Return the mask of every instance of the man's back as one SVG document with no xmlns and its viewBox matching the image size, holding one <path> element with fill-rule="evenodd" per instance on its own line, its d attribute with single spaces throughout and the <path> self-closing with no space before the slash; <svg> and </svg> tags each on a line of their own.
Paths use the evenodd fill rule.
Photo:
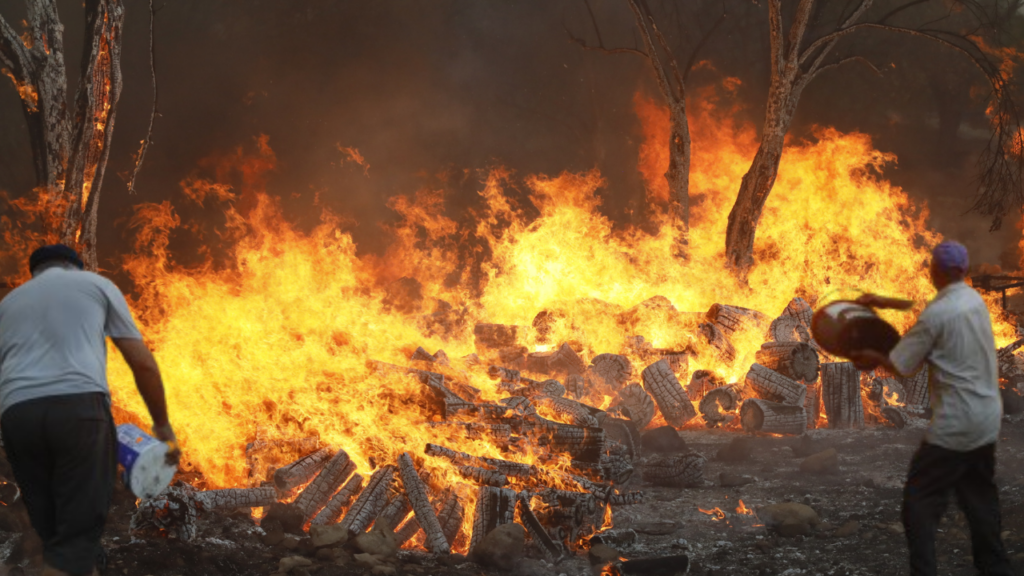
<svg viewBox="0 0 1024 576">
<path fill-rule="evenodd" d="M 933 332 L 934 347 L 928 359 L 930 369 L 929 382 L 933 394 L 932 405 L 934 414 L 927 441 L 950 449 L 965 451 L 996 441 L 1000 427 L 1001 411 L 996 353 L 989 311 L 979 294 L 964 283 L 955 283 L 944 288 L 919 319 Z"/>
<path fill-rule="evenodd" d="M 0 304 L 0 414 L 15 403 L 48 396 L 94 392 L 107 393 L 105 336 L 141 339 L 121 293 L 109 280 L 93 273 L 57 267 L 44 270 L 28 282 L 12 291 Z"/>
</svg>

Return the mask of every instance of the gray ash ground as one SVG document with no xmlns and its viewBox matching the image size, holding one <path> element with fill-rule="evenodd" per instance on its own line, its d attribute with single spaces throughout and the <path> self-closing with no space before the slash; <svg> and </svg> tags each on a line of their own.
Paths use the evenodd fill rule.
<svg viewBox="0 0 1024 576">
<path fill-rule="evenodd" d="M 717 451 L 741 434 L 725 431 L 681 431 L 688 447 L 707 456 L 704 487 L 679 489 L 644 486 L 636 473 L 629 488 L 645 490 L 645 503 L 615 509 L 615 527 L 637 531 L 636 542 L 614 547 L 628 559 L 686 554 L 691 558 L 690 575 L 908 575 L 905 539 L 898 528 L 903 478 L 912 453 L 922 438 L 923 429 L 868 428 L 864 430 L 812 430 L 802 439 L 775 437 L 751 438 L 752 455 L 742 462 L 723 462 L 716 459 Z M 202 519 L 199 539 L 189 544 L 168 540 L 132 542 L 127 532 L 135 501 L 130 494 L 119 492 L 103 541 L 110 558 L 104 574 L 122 576 L 270 575 L 277 572 L 280 558 L 304 554 L 312 563 L 291 574 L 318 576 L 387 573 L 358 563 L 345 548 L 317 553 L 299 542 L 266 546 L 261 531 L 245 514 L 213 515 Z M 1001 493 L 1005 541 L 1017 572 L 1024 575 L 1024 417 L 1005 418 L 998 451 L 997 478 Z M 788 501 L 809 504 L 823 522 L 805 536 L 784 537 L 761 526 L 758 520 L 734 512 L 741 498 L 749 509 Z M 968 528 L 952 501 L 938 533 L 940 575 L 973 575 Z M 500 574 L 455 556 L 438 559 L 422 553 L 402 551 L 393 566 L 395 574 L 420 576 L 447 574 L 463 575 Z M 600 573 L 589 566 L 585 551 L 554 565 L 527 558 L 511 573 L 534 576 L 582 576 Z M 832 446 L 839 454 L 839 470 L 831 474 L 801 473 L 799 449 L 823 450 Z M 17 545 L 19 534 L 0 531 L 0 557 L 5 557 L 8 574 L 35 574 Z M 753 476 L 757 481 L 740 487 L 721 487 L 719 480 L 721 472 Z M 717 507 L 727 513 L 720 521 L 698 510 Z"/>
</svg>

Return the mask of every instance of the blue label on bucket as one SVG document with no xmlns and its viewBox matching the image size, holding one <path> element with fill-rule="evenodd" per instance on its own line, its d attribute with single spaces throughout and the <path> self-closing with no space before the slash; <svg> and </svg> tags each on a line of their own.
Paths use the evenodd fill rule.
<svg viewBox="0 0 1024 576">
<path fill-rule="evenodd" d="M 123 424 L 117 427 L 118 453 L 118 462 L 124 467 L 126 482 L 131 473 L 131 471 L 140 454 L 154 444 L 161 444 L 159 441 L 145 433 L 142 429 L 132 424 Z"/>
</svg>

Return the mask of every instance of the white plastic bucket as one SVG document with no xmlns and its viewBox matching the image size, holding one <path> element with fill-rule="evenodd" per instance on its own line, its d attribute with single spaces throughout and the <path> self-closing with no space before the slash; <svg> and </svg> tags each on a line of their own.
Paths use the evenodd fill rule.
<svg viewBox="0 0 1024 576">
<path fill-rule="evenodd" d="M 152 437 L 133 424 L 123 424 L 117 427 L 118 461 L 125 469 L 124 476 L 125 485 L 139 498 L 152 498 L 163 492 L 173 479 L 177 468 L 166 464 L 165 458 L 169 448 L 167 444 Z"/>
</svg>

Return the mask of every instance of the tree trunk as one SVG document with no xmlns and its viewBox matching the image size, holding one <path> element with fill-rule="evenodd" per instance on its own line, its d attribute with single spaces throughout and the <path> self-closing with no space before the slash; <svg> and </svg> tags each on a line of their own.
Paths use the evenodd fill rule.
<svg viewBox="0 0 1024 576">
<path fill-rule="evenodd" d="M 669 99 L 670 123 L 669 165 L 665 175 L 669 190 L 671 211 L 680 233 L 680 245 L 685 246 L 688 242 L 689 220 L 689 180 L 691 149 L 691 141 L 684 101 L 675 102 Z"/>
<path fill-rule="evenodd" d="M 113 132 L 116 107 L 122 87 L 120 61 L 124 8 L 121 0 L 88 0 L 84 3 L 86 27 L 80 80 L 75 99 L 75 118 L 71 120 L 67 102 L 67 84 L 63 47 L 63 29 L 54 0 L 26 0 L 30 41 L 24 42 L 0 16 L 0 65 L 7 69 L 20 94 L 29 129 L 38 186 L 54 199 L 51 209 L 64 212 L 60 230 L 43 230 L 46 234 L 80 249 L 86 266 L 93 271 L 97 266 L 95 239 L 99 198 Z"/>
</svg>

